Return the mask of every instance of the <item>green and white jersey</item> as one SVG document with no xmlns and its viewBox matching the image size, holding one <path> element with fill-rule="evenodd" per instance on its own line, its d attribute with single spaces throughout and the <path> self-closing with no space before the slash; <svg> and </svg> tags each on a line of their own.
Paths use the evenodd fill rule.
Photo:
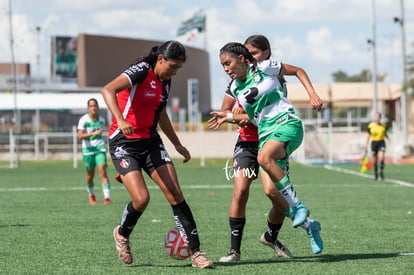
<svg viewBox="0 0 414 275">
<path fill-rule="evenodd" d="M 86 139 L 82 139 L 82 151 L 84 155 L 91 155 L 95 154 L 99 152 L 106 152 L 106 147 L 102 135 L 94 135 Z M 85 114 L 80 118 L 77 129 L 82 130 L 86 133 L 90 133 L 94 131 L 100 129 L 102 132 L 104 129 L 105 121 L 103 117 L 99 116 L 96 121 L 91 118 L 89 114 Z"/>
<path fill-rule="evenodd" d="M 251 121 L 258 126 L 259 140 L 274 131 L 276 125 L 286 120 L 289 116 L 293 117 L 297 117 L 291 104 L 285 95 L 285 91 L 277 78 L 270 76 L 262 71 L 260 70 L 252 71 L 250 69 L 244 82 L 237 80 L 232 81 L 229 91 L 238 101 L 248 115 Z"/>
<path fill-rule="evenodd" d="M 273 59 L 268 59 L 257 63 L 257 68 L 265 73 L 270 76 L 275 77 L 279 80 L 279 82 L 285 91 L 284 96 L 287 97 L 287 91 L 286 80 L 282 74 L 281 76 L 282 64 L 282 63 L 277 60 Z"/>
</svg>

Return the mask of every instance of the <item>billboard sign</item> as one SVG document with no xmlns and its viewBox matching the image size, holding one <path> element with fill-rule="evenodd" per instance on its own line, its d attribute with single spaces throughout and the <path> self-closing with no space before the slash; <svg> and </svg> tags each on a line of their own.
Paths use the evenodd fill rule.
<svg viewBox="0 0 414 275">
<path fill-rule="evenodd" d="M 52 39 L 52 61 L 51 72 L 54 79 L 60 78 L 63 82 L 68 82 L 76 80 L 77 76 L 77 38 L 70 36 L 53 36 Z"/>
</svg>

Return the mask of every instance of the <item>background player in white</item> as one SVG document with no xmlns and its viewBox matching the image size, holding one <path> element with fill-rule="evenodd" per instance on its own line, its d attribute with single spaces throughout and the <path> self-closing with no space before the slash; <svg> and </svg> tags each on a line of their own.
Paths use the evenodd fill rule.
<svg viewBox="0 0 414 275">
<path fill-rule="evenodd" d="M 110 195 L 110 185 L 106 169 L 107 169 L 106 146 L 102 136 L 102 133 L 104 129 L 105 121 L 103 117 L 99 115 L 99 107 L 96 98 L 92 98 L 87 101 L 88 113 L 82 116 L 79 121 L 77 129 L 78 131 L 78 136 L 82 141 L 82 149 L 84 165 L 86 172 L 86 185 L 89 196 L 89 200 L 90 204 L 97 204 L 94 188 L 94 181 L 95 168 L 97 168 L 99 176 L 101 180 L 104 199 L 104 204 L 111 204 Z"/>
</svg>

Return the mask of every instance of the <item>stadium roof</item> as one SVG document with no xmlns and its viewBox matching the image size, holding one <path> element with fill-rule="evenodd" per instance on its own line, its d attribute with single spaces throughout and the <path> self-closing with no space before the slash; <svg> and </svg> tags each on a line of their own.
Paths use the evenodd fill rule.
<svg viewBox="0 0 414 275">
<path fill-rule="evenodd" d="M 372 104 L 373 94 L 373 84 L 369 82 L 348 82 L 344 83 L 320 84 L 313 84 L 316 91 L 323 101 L 325 106 L 330 102 L 335 106 L 346 107 L 369 106 Z M 401 85 L 397 84 L 381 83 L 377 83 L 377 101 L 391 100 L 395 100 L 401 97 Z M 304 107 L 309 105 L 309 99 L 305 89 L 301 84 L 288 84 L 287 86 L 288 92 L 288 97 L 293 104 L 298 107 Z"/>
<path fill-rule="evenodd" d="M 33 93 L 29 94 L 25 93 L 18 93 L 16 97 L 17 109 L 24 110 L 33 110 L 37 109 L 44 110 L 75 109 L 87 109 L 87 100 L 91 98 L 97 98 L 100 108 L 106 108 L 104 101 L 100 93 Z M 7 94 L 0 94 L 0 110 L 13 110 L 15 107 L 15 99 L 13 94 L 9 93 Z"/>
</svg>

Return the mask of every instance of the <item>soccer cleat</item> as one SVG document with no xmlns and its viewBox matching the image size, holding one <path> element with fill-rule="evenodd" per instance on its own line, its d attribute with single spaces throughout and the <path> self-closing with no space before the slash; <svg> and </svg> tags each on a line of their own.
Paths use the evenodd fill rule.
<svg viewBox="0 0 414 275">
<path fill-rule="evenodd" d="M 314 254 L 318 254 L 322 252 L 323 248 L 323 242 L 320 236 L 320 233 L 321 227 L 319 222 L 311 219 L 309 219 L 310 225 L 309 223 L 309 228 L 306 230 L 310 240 L 310 243 L 312 251 Z"/>
<path fill-rule="evenodd" d="M 309 215 L 309 211 L 303 203 L 299 202 L 296 206 L 293 207 L 293 213 L 294 213 L 292 226 L 296 228 L 297 227 L 303 224 L 306 220 L 306 219 Z"/>
<path fill-rule="evenodd" d="M 89 198 L 89 203 L 94 205 L 97 204 L 96 198 L 95 195 L 90 195 Z"/>
<path fill-rule="evenodd" d="M 197 267 L 202 269 L 205 268 L 213 268 L 214 266 L 213 262 L 209 260 L 204 256 L 206 254 L 199 251 L 197 251 L 191 256 L 192 262 L 192 267 Z"/>
<path fill-rule="evenodd" d="M 237 252 L 233 249 L 231 249 L 227 255 L 220 258 L 219 261 L 220 262 L 233 262 L 240 261 L 240 253 Z"/>
<path fill-rule="evenodd" d="M 116 226 L 113 231 L 113 235 L 115 242 L 116 246 L 116 250 L 119 258 L 125 263 L 127 264 L 131 264 L 133 260 L 132 257 L 130 250 L 130 246 L 129 239 L 124 237 L 123 236 L 119 234 L 118 229 L 119 231 L 120 226 Z"/>
<path fill-rule="evenodd" d="M 111 204 L 111 200 L 109 198 L 105 198 L 103 202 L 106 206 L 107 205 Z"/>
<path fill-rule="evenodd" d="M 378 175 L 376 171 L 375 173 L 375 177 L 374 175 L 375 180 L 378 180 Z"/>
<path fill-rule="evenodd" d="M 279 257 L 288 258 L 294 257 L 293 256 L 286 246 L 285 246 L 277 240 L 274 243 L 272 242 L 267 241 L 265 237 L 265 233 L 263 233 L 260 238 L 260 242 L 265 245 L 266 245 L 272 248 Z"/>
<path fill-rule="evenodd" d="M 383 180 L 384 180 L 384 175 L 382 171 L 380 173 L 380 179 Z"/>
</svg>

